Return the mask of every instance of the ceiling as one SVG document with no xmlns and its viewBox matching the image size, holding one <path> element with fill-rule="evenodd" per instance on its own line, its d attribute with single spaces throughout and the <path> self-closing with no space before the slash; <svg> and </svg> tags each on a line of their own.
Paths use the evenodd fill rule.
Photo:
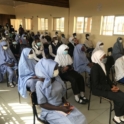
<svg viewBox="0 0 124 124">
<path fill-rule="evenodd" d="M 21 5 L 26 3 L 22 2 L 11 0 L 0 0 L 0 5 L 7 5 L 12 6 L 16 6 Z"/>
<path fill-rule="evenodd" d="M 16 6 L 25 4 L 25 2 L 30 3 L 39 4 L 46 5 L 55 6 L 69 8 L 69 0 L 0 0 L 0 4 L 3 5 Z"/>
<path fill-rule="evenodd" d="M 46 5 L 55 6 L 62 7 L 69 8 L 69 0 L 16 0 L 14 1 L 19 1 L 31 3 L 39 4 Z"/>
</svg>

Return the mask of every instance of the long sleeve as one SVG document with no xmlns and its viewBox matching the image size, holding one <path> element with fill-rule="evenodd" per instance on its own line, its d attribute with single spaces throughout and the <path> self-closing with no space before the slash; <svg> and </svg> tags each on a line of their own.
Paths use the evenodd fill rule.
<svg viewBox="0 0 124 124">
<path fill-rule="evenodd" d="M 107 83 L 107 79 L 106 76 L 103 75 L 104 73 L 99 72 L 103 70 L 95 65 L 91 70 L 91 81 L 92 89 L 96 90 L 109 91 L 111 90 L 111 86 Z"/>
<path fill-rule="evenodd" d="M 53 46 L 49 45 L 49 54 L 53 57 L 57 56 L 54 54 L 53 53 L 52 47 Z"/>
</svg>

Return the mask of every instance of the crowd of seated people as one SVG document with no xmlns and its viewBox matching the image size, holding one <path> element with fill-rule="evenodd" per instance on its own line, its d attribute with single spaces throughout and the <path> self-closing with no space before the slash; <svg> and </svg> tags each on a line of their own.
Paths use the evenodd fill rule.
<svg viewBox="0 0 124 124">
<path fill-rule="evenodd" d="M 93 48 L 93 44 L 89 37 L 90 35 L 86 33 L 86 39 L 84 44 L 80 44 L 75 32 L 68 40 L 63 33 L 60 38 L 57 31 L 52 38 L 47 32 L 43 33 L 37 32 L 36 34 L 33 32 L 25 31 L 21 25 L 20 26 L 18 31 L 14 30 L 13 26 L 6 25 L 5 27 L 0 29 L 0 82 L 3 81 L 5 73 L 8 73 L 8 83 L 11 88 L 18 86 L 18 91 L 23 98 L 27 98 L 27 88 L 30 89 L 30 92 L 36 92 L 37 96 L 37 103 L 41 106 L 42 110 L 40 118 L 43 120 L 47 120 L 50 124 L 64 124 L 62 123 L 71 124 L 87 124 L 87 121 L 84 115 L 75 107 L 64 98 L 66 90 L 65 81 L 69 81 L 71 83 L 72 89 L 74 96 L 74 100 L 79 104 L 86 104 L 90 101 L 85 96 L 85 83 L 82 73 L 86 72 L 89 76 L 89 84 L 92 89 L 92 93 L 97 96 L 108 98 L 114 102 L 115 112 L 115 116 L 112 120 L 116 123 L 119 124 L 124 121 L 123 114 L 124 116 L 124 93 L 116 86 L 111 81 L 109 77 L 110 73 L 110 69 L 114 64 L 115 70 L 115 80 L 124 83 L 124 61 L 123 38 L 119 37 L 113 47 L 111 57 L 107 57 L 104 51 L 104 42 L 98 41 L 95 48 Z M 91 55 L 87 57 L 87 53 Z M 113 61 L 109 60 L 113 57 Z"/>
</svg>

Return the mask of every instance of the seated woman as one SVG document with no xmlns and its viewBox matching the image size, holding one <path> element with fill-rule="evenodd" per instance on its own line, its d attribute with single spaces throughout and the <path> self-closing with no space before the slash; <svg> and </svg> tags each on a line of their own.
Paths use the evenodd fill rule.
<svg viewBox="0 0 124 124">
<path fill-rule="evenodd" d="M 60 72 L 60 76 L 63 80 L 68 81 L 70 81 L 72 86 L 72 88 L 75 98 L 76 102 L 80 103 L 81 104 L 85 104 L 89 101 L 85 98 L 84 94 L 85 90 L 84 80 L 82 76 L 80 74 L 73 70 L 73 66 L 72 65 L 73 63 L 71 58 L 69 54 L 68 53 L 68 49 L 69 49 L 67 45 L 62 44 L 58 49 L 57 51 L 57 55 L 55 59 L 55 61 L 59 64 Z"/>
<path fill-rule="evenodd" d="M 35 62 L 33 52 L 30 48 L 26 48 L 22 51 L 21 55 L 18 68 L 20 69 L 18 69 L 19 73 L 18 86 L 18 90 L 21 96 L 25 98 L 27 97 L 27 88 L 30 88 L 30 91 L 33 92 L 35 91 L 35 87 L 37 80 L 37 78 L 35 74 L 35 70 L 36 60 Z"/>
<path fill-rule="evenodd" d="M 99 50 L 103 50 L 104 44 L 104 43 L 100 41 L 98 42 L 97 42 L 96 46 L 92 53 L 92 54 Z"/>
<path fill-rule="evenodd" d="M 4 76 L 4 75 L 7 71 L 8 75 L 9 86 L 12 88 L 14 87 L 13 83 L 16 84 L 17 82 L 15 71 L 16 69 L 17 71 L 17 62 L 9 47 L 8 46 L 6 41 L 2 41 L 1 43 L 0 41 L 0 73 L 1 71 L 2 81 Z"/>
<path fill-rule="evenodd" d="M 20 55 L 20 44 L 15 41 L 11 42 L 10 48 L 17 61 L 19 61 Z"/>
<path fill-rule="evenodd" d="M 122 57 L 124 54 L 123 41 L 121 37 L 118 37 L 117 42 L 114 44 L 112 52 L 112 55 L 115 61 L 120 57 Z"/>
<path fill-rule="evenodd" d="M 85 45 L 87 49 L 87 53 L 92 53 L 93 49 L 94 50 L 92 41 L 90 40 L 90 36 L 91 35 L 87 34 L 85 35 L 86 39 L 84 43 L 84 45 Z"/>
<path fill-rule="evenodd" d="M 87 72 L 89 75 L 91 70 L 92 64 L 93 63 L 90 63 L 86 56 L 85 52 L 86 50 L 83 44 L 79 44 L 77 45 L 76 45 L 74 49 L 74 53 L 73 58 L 74 58 L 74 62 L 73 67 L 74 65 L 74 70 L 78 72 L 79 73 Z"/>
<path fill-rule="evenodd" d="M 114 102 L 114 106 L 115 116 L 113 119 L 113 121 L 117 124 L 121 124 L 121 121 L 124 122 L 124 93 L 121 91 L 120 91 L 118 87 L 113 84 L 110 80 L 108 75 L 107 75 L 104 63 L 106 62 L 106 56 L 104 52 L 105 51 L 98 50 L 100 51 L 96 51 L 92 56 L 92 61 L 95 63 L 91 70 L 91 79 L 92 93 L 97 96 L 99 96 L 112 100 Z"/>
<path fill-rule="evenodd" d="M 123 65 L 124 61 L 124 56 L 123 56 L 119 58 L 118 58 L 115 63 L 115 77 L 116 81 L 120 81 L 119 82 L 124 84 L 124 63 Z"/>
<path fill-rule="evenodd" d="M 58 75 L 59 74 L 58 67 L 57 63 L 50 59 L 46 59 L 42 58 L 36 65 L 35 68 L 35 72 L 39 80 L 36 85 L 36 91 L 38 104 L 40 105 L 42 109 L 41 116 L 40 115 L 41 120 L 45 120 L 51 124 L 87 124 L 85 116 L 79 111 L 74 107 L 70 105 L 71 104 L 67 102 L 64 97 L 66 91 L 64 83 Z"/>
<path fill-rule="evenodd" d="M 32 44 L 32 48 L 34 49 L 36 55 L 39 59 L 44 58 L 45 58 L 44 48 L 43 44 L 40 40 L 38 36 L 35 36 L 35 40 Z"/>
<path fill-rule="evenodd" d="M 51 57 L 51 59 L 53 59 L 54 60 L 57 53 L 57 50 L 58 48 L 62 43 L 61 44 L 57 38 L 57 36 L 55 36 L 54 35 L 53 40 L 49 46 L 48 49 L 49 49 L 49 53 Z"/>
</svg>

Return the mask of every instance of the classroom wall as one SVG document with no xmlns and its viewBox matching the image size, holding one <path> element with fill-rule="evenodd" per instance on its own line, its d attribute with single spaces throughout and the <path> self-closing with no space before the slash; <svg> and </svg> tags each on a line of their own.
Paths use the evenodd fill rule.
<svg viewBox="0 0 124 124">
<path fill-rule="evenodd" d="M 107 52 L 107 48 L 113 46 L 114 42 L 115 43 L 118 36 L 106 36 L 100 35 L 100 31 L 101 17 L 103 15 L 124 15 L 124 0 L 101 0 L 103 1 L 97 0 L 80 0 L 74 1 L 76 0 L 70 0 L 70 9 L 66 8 L 54 7 L 42 5 L 30 4 L 26 4 L 22 6 L 19 6 L 15 8 L 15 13 L 17 18 L 22 18 L 24 24 L 24 17 L 27 18 L 31 18 L 33 15 L 33 30 L 36 32 L 38 29 L 38 21 L 37 16 L 42 17 L 48 18 L 49 20 L 49 27 L 48 31 L 52 33 L 53 35 L 52 24 L 52 18 L 55 17 L 65 17 L 65 33 L 67 37 L 71 36 L 73 32 L 74 18 L 74 16 L 92 16 L 93 21 L 92 24 L 91 39 L 93 42 L 95 47 L 97 41 L 101 40 L 102 41 L 103 41 L 105 45 L 105 49 Z M 83 43 L 85 39 L 85 35 L 83 34 L 78 34 L 78 37 L 81 43 Z M 124 36 L 122 36 L 123 37 L 124 39 Z M 68 22 L 69 20 L 69 24 Z"/>
<path fill-rule="evenodd" d="M 93 42 L 95 46 L 96 44 L 96 42 L 101 40 L 102 41 L 104 42 L 105 46 L 105 51 L 115 43 L 118 36 L 119 35 L 111 36 L 106 36 L 100 35 L 100 30 L 101 18 L 102 14 L 103 16 L 110 15 L 124 15 L 124 0 L 92 0 L 80 0 L 76 1 L 74 0 L 70 0 L 70 20 L 71 20 L 69 24 L 69 34 L 71 35 L 73 31 L 74 16 L 92 16 L 93 21 L 92 24 L 91 39 Z M 79 34 L 78 37 L 81 41 L 83 43 L 85 39 L 85 35 L 83 34 Z M 124 39 L 124 36 L 122 36 L 123 37 Z"/>
<path fill-rule="evenodd" d="M 10 14 L 14 15 L 15 13 L 15 9 L 11 6 L 4 5 L 0 5 L 0 14 Z"/>
<path fill-rule="evenodd" d="M 64 8 L 56 7 L 41 5 L 33 4 L 26 4 L 22 6 L 19 6 L 15 8 L 16 18 L 22 18 L 23 20 L 24 28 L 25 26 L 25 18 L 32 18 L 33 16 L 33 31 L 36 32 L 38 31 L 38 17 L 44 18 L 48 18 L 48 33 L 49 31 L 52 35 L 54 34 L 53 29 L 53 23 L 52 21 L 53 17 L 65 17 L 65 30 L 64 32 L 67 36 L 68 32 L 68 8 Z"/>
</svg>

